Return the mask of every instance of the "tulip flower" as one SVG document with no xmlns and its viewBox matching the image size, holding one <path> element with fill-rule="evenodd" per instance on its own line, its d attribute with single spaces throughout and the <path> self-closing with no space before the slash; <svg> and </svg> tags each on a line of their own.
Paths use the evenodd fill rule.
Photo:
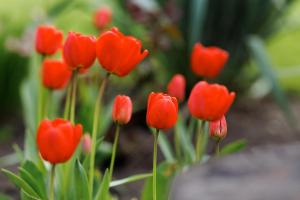
<svg viewBox="0 0 300 200">
<path fill-rule="evenodd" d="M 229 56 L 228 52 L 224 50 L 217 47 L 205 47 L 201 44 L 197 42 L 194 46 L 191 56 L 191 66 L 192 70 L 196 75 L 205 77 L 210 78 L 215 78 L 220 72 L 229 58 Z"/>
<path fill-rule="evenodd" d="M 35 38 L 35 48 L 38 53 L 45 55 L 51 55 L 53 54 L 62 46 L 63 34 L 62 32 L 58 30 L 53 26 L 46 25 L 42 25 L 37 28 Z"/>
<path fill-rule="evenodd" d="M 148 99 L 147 112 L 146 120 L 148 125 L 154 128 L 156 128 L 156 132 L 154 133 L 153 160 L 153 185 L 152 189 L 153 193 L 153 199 L 156 200 L 156 173 L 157 151 L 157 140 L 158 142 L 159 129 L 166 129 L 170 128 L 174 126 L 177 120 L 178 112 L 178 103 L 176 98 L 162 93 L 153 93 L 153 92 L 149 95 Z"/>
<path fill-rule="evenodd" d="M 96 45 L 96 52 L 98 60 L 102 67 L 110 73 L 116 74 L 116 75 L 121 77 L 125 76 L 131 72 L 135 67 L 138 64 L 148 55 L 148 50 L 142 50 L 142 46 L 141 42 L 137 39 L 131 36 L 126 36 L 119 32 L 117 28 L 113 28 L 112 30 L 102 33 L 98 39 Z"/>
<path fill-rule="evenodd" d="M 213 121 L 220 119 L 229 109 L 232 104 L 235 97 L 235 93 L 231 92 L 229 93 L 226 87 L 222 85 L 216 84 L 209 84 L 204 81 L 199 81 L 194 87 L 191 92 L 188 102 L 188 106 L 191 114 L 195 117 L 202 120 Z"/>
<path fill-rule="evenodd" d="M 68 83 L 71 77 L 72 73 L 72 72 L 69 67 L 65 64 L 65 62 L 58 60 L 53 60 L 47 59 L 43 61 L 42 70 L 42 81 L 44 86 L 49 89 L 61 89 L 65 87 Z"/>
<path fill-rule="evenodd" d="M 79 33 L 71 32 L 69 32 L 68 36 L 65 42 L 63 50 L 63 56 L 65 61 L 68 65 L 70 67 L 74 70 L 80 70 L 80 72 L 83 72 L 87 70 L 94 62 L 96 56 L 95 49 L 95 44 L 96 40 L 95 37 L 91 36 L 86 36 Z"/>
<path fill-rule="evenodd" d="M 148 99 L 147 114 L 147 123 L 148 125 L 157 129 L 168 129 L 174 126 L 177 120 L 178 112 L 178 103 L 176 98 L 162 93 L 153 93 L 153 92 L 149 95 Z"/>
<path fill-rule="evenodd" d="M 116 124 L 115 138 L 114 139 L 112 154 L 109 173 L 110 181 L 112 178 L 113 170 L 117 147 L 118 142 L 120 125 L 127 124 L 129 121 L 131 117 L 132 113 L 132 104 L 131 99 L 127 96 L 123 95 L 119 95 L 115 98 L 113 106 L 112 115 L 113 120 Z"/>
<path fill-rule="evenodd" d="M 82 125 L 78 124 L 73 126 L 69 121 L 59 118 L 52 121 L 47 119 L 42 121 L 38 127 L 37 136 L 37 145 L 40 153 L 43 159 L 53 164 L 63 163 L 69 160 L 73 154 L 80 140 L 82 133 Z"/>
<path fill-rule="evenodd" d="M 96 27 L 100 30 L 103 30 L 106 26 L 107 28 L 107 25 L 111 23 L 112 17 L 112 12 L 110 8 L 108 7 L 103 7 L 99 8 L 96 12 L 94 16 L 94 23 Z"/>
<path fill-rule="evenodd" d="M 92 151 L 91 150 L 92 141 L 91 137 L 89 133 L 85 134 L 84 134 L 82 138 L 82 149 L 83 153 L 88 154 Z"/>
<path fill-rule="evenodd" d="M 126 124 L 130 121 L 132 113 L 132 103 L 130 97 L 122 95 L 117 95 L 114 101 L 112 115 L 114 123 L 115 122 L 119 124 Z"/>
<path fill-rule="evenodd" d="M 180 74 L 176 74 L 176 76 L 175 74 L 169 83 L 168 82 L 167 90 L 169 95 L 172 96 L 176 97 L 178 101 L 182 102 L 184 100 L 185 94 L 186 81 L 184 76 Z"/>
</svg>

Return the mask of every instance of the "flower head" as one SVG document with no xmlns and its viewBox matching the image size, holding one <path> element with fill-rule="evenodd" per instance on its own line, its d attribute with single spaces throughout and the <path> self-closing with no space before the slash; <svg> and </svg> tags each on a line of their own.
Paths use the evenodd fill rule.
<svg viewBox="0 0 300 200">
<path fill-rule="evenodd" d="M 112 113 L 113 121 L 119 124 L 126 124 L 130 121 L 132 113 L 132 103 L 130 97 L 123 95 L 117 95 L 114 101 Z"/>
<path fill-rule="evenodd" d="M 227 125 L 225 116 L 222 116 L 222 118 L 218 120 L 209 122 L 209 124 L 210 136 L 219 140 L 220 139 L 222 139 L 226 137 L 227 133 Z"/>
<path fill-rule="evenodd" d="M 95 12 L 94 19 L 94 23 L 96 27 L 100 30 L 101 30 L 108 26 L 107 25 L 111 23 L 112 17 L 112 12 L 110 8 L 108 7 L 102 7 L 96 10 L 98 11 Z"/>
<path fill-rule="evenodd" d="M 167 90 L 169 95 L 172 96 L 176 97 L 178 101 L 183 101 L 185 97 L 185 93 L 186 81 L 184 76 L 180 74 L 176 74 L 176 76 L 175 74 L 169 83 L 168 82 Z"/>
</svg>

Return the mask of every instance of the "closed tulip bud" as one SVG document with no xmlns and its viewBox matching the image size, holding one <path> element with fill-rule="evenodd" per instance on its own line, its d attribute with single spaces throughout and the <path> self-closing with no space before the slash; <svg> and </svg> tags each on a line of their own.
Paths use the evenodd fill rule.
<svg viewBox="0 0 300 200">
<path fill-rule="evenodd" d="M 84 134 L 82 138 L 82 149 L 83 153 L 88 154 L 91 152 L 92 140 L 90 134 L 86 133 L 88 134 Z"/>
<path fill-rule="evenodd" d="M 117 95 L 114 101 L 113 107 L 112 114 L 113 121 L 119 124 L 126 124 L 130 121 L 132 113 L 132 103 L 130 97 L 122 95 Z"/>
<path fill-rule="evenodd" d="M 96 27 L 100 30 L 102 30 L 110 24 L 112 19 L 112 12 L 110 8 L 108 7 L 102 7 L 100 8 L 96 11 L 96 12 L 94 16 L 94 23 Z"/>
<path fill-rule="evenodd" d="M 168 129 L 174 126 L 176 123 L 178 115 L 178 103 L 176 98 L 162 93 L 153 93 L 153 92 L 148 96 L 147 116 L 146 115 L 147 124 L 151 127 L 158 129 Z"/>
<path fill-rule="evenodd" d="M 225 116 L 222 116 L 222 118 L 215 121 L 213 121 L 209 122 L 210 136 L 217 139 L 218 140 L 225 138 L 227 134 L 227 125 Z"/>
<path fill-rule="evenodd" d="M 182 102 L 183 101 L 185 97 L 185 93 L 186 81 L 184 76 L 180 74 L 176 74 L 171 80 L 168 85 L 167 87 L 168 93 L 171 97 L 172 96 L 176 97 L 178 101 Z"/>
<path fill-rule="evenodd" d="M 47 59 L 43 61 L 42 70 L 42 80 L 44 87 L 48 88 L 49 89 L 61 89 L 65 87 L 68 83 L 71 77 L 72 73 L 72 72 L 69 67 L 65 64 L 65 62 L 58 60 L 51 60 Z"/>
<path fill-rule="evenodd" d="M 225 86 L 217 84 L 209 84 L 204 81 L 199 81 L 193 88 L 190 95 L 188 102 L 188 106 L 191 114 L 195 117 L 202 120 L 213 121 L 220 119 L 229 109 L 232 104 L 235 97 L 235 92 L 229 92 Z"/>
<path fill-rule="evenodd" d="M 125 76 L 131 72 L 135 67 L 138 64 L 148 55 L 148 50 L 142 50 L 142 45 L 140 41 L 135 38 L 131 36 L 126 36 L 119 32 L 117 28 L 113 28 L 112 30 L 104 32 L 100 36 L 97 41 L 96 48 L 96 52 L 98 60 L 102 67 L 107 71 L 121 77 Z"/>
<path fill-rule="evenodd" d="M 35 38 L 35 48 L 38 53 L 45 55 L 51 55 L 55 53 L 62 46 L 63 34 L 62 32 L 58 30 L 53 26 L 46 25 L 42 25 L 37 28 Z"/>
<path fill-rule="evenodd" d="M 52 121 L 47 119 L 42 121 L 38 127 L 37 136 L 37 143 L 38 149 L 43 159 L 53 164 L 63 163 L 69 160 L 73 154 L 80 140 L 82 133 L 82 125 L 78 124 L 73 126 L 69 121 L 59 118 Z"/>
<path fill-rule="evenodd" d="M 191 56 L 191 66 L 192 70 L 196 75 L 205 77 L 210 78 L 215 78 L 220 72 L 229 58 L 229 56 L 228 52 L 224 50 L 217 47 L 205 47 L 201 44 L 200 43 L 196 43 L 193 49 Z"/>
<path fill-rule="evenodd" d="M 63 56 L 65 61 L 68 65 L 70 67 L 74 70 L 79 70 L 82 72 L 86 71 L 94 62 L 96 56 L 95 49 L 95 44 L 96 40 L 95 37 L 91 36 L 86 36 L 79 33 L 69 32 L 68 36 L 65 42 L 63 50 Z"/>
</svg>

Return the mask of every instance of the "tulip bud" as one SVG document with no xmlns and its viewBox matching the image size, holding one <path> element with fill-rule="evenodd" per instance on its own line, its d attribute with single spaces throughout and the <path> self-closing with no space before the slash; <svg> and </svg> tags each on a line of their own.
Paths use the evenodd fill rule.
<svg viewBox="0 0 300 200">
<path fill-rule="evenodd" d="M 175 74 L 169 83 L 167 87 L 168 93 L 171 97 L 172 96 L 176 97 L 178 101 L 182 102 L 184 100 L 185 94 L 186 81 L 184 76 L 180 74 Z"/>
<path fill-rule="evenodd" d="M 193 49 L 191 56 L 191 66 L 192 70 L 196 75 L 205 77 L 210 78 L 215 78 L 220 72 L 229 58 L 229 56 L 228 52 L 220 48 L 216 47 L 205 47 L 201 44 L 200 43 L 196 43 Z"/>
<path fill-rule="evenodd" d="M 209 122 L 210 136 L 217 139 L 218 140 L 225 138 L 227 134 L 227 125 L 225 116 L 224 115 L 221 119 L 214 121 Z"/>
<path fill-rule="evenodd" d="M 80 140 L 82 133 L 82 125 L 78 124 L 73 126 L 69 121 L 59 118 L 52 121 L 47 119 L 41 122 L 38 128 L 36 142 L 37 142 L 37 146 L 41 155 L 44 160 L 48 161 L 52 164 L 63 163 L 69 160 L 75 151 Z"/>
<path fill-rule="evenodd" d="M 108 7 L 103 7 L 99 8 L 96 12 L 94 16 L 94 23 L 96 27 L 100 30 L 101 30 L 108 26 L 107 25 L 111 23 L 112 17 L 112 12 L 110 8 Z"/>
<path fill-rule="evenodd" d="M 91 36 L 86 36 L 79 33 L 69 32 L 68 36 L 65 42 L 63 52 L 63 56 L 65 61 L 68 65 L 70 67 L 74 70 L 78 69 L 82 72 L 86 71 L 94 62 L 96 56 L 95 51 L 95 44 L 96 40 L 95 37 Z"/>
<path fill-rule="evenodd" d="M 53 54 L 62 46 L 63 34 L 62 32 L 58 30 L 53 26 L 46 25 L 42 25 L 37 28 L 35 38 L 35 48 L 38 53 L 46 55 L 51 55 Z"/>
<path fill-rule="evenodd" d="M 147 114 L 147 123 L 148 125 L 157 129 L 168 129 L 174 126 L 177 120 L 178 114 L 178 103 L 176 98 L 162 93 L 153 93 L 153 92 L 149 95 L 148 99 Z"/>
<path fill-rule="evenodd" d="M 45 59 L 42 66 L 42 80 L 44 87 L 51 89 L 61 89 L 65 87 L 68 83 L 71 77 L 72 73 L 72 72 L 69 67 L 65 64 L 65 62 L 57 60 L 53 60 Z"/>
<path fill-rule="evenodd" d="M 101 34 L 97 41 L 96 48 L 96 52 L 98 60 L 102 67 L 107 71 L 121 77 L 125 76 L 131 72 L 135 67 L 138 64 L 148 55 L 148 50 L 142 50 L 142 46 L 141 42 L 137 39 L 131 36 L 126 36 L 121 33 L 117 28 L 112 28 L 112 29 Z"/>
<path fill-rule="evenodd" d="M 87 133 L 83 135 L 82 140 L 82 149 L 83 153 L 88 154 L 91 152 L 92 140 L 90 134 Z"/>
<path fill-rule="evenodd" d="M 115 97 L 112 114 L 113 121 L 119 124 L 126 124 L 130 121 L 132 113 L 132 103 L 130 97 L 122 95 L 119 95 Z"/>
</svg>

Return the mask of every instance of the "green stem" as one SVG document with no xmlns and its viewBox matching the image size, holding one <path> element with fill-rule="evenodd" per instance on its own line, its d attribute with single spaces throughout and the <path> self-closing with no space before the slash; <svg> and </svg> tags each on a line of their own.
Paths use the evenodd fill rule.
<svg viewBox="0 0 300 200">
<path fill-rule="evenodd" d="M 65 105 L 64 110 L 64 119 L 68 120 L 67 119 L 69 118 L 70 110 L 70 103 L 72 92 L 72 84 L 69 84 L 67 90 Z"/>
<path fill-rule="evenodd" d="M 177 161 L 181 161 L 181 154 L 180 145 L 179 134 L 178 130 L 179 132 L 177 125 L 175 128 L 175 132 L 174 139 L 175 149 Z"/>
<path fill-rule="evenodd" d="M 110 74 L 108 73 L 106 77 L 103 80 L 100 86 L 98 94 L 96 101 L 94 112 L 93 122 L 92 137 L 92 144 L 90 157 L 89 176 L 89 181 L 90 195 L 92 198 L 93 190 L 94 172 L 95 153 L 96 151 L 97 133 L 99 118 L 100 110 L 100 106 L 104 92 L 108 79 Z"/>
<path fill-rule="evenodd" d="M 38 101 L 37 118 L 37 127 L 39 123 L 42 119 L 43 115 L 43 94 L 44 88 L 42 82 L 42 77 L 40 76 L 38 76 Z M 41 66 L 43 62 L 46 57 L 47 56 L 43 55 L 41 57 L 41 63 L 40 61 L 41 65 L 40 63 Z M 40 71 L 40 67 L 38 67 L 37 72 L 38 70 L 38 75 L 40 74 L 39 71 Z"/>
<path fill-rule="evenodd" d="M 201 120 L 198 124 L 197 128 L 196 149 L 196 161 L 198 161 L 202 158 L 201 157 L 202 152 L 201 154 L 202 149 L 201 151 L 202 145 L 202 138 L 203 132 L 204 122 L 202 121 Z"/>
<path fill-rule="evenodd" d="M 156 177 L 157 171 L 156 173 L 157 163 L 157 146 L 159 133 L 159 129 L 156 129 L 156 132 L 154 134 L 154 143 L 153 150 L 154 148 L 153 153 L 153 182 L 152 180 L 153 184 L 153 189 L 152 187 L 153 193 L 153 200 L 156 200 L 156 180 L 157 182 Z"/>
<path fill-rule="evenodd" d="M 77 70 L 75 70 L 72 77 L 72 93 L 71 100 L 70 115 L 70 119 L 71 123 L 73 123 L 74 125 L 75 119 L 75 114 L 76 98 L 77 82 Z"/>
<path fill-rule="evenodd" d="M 110 163 L 109 178 L 110 182 L 112 179 L 112 177 L 114 165 L 116 153 L 118 143 L 119 133 L 120 126 L 117 122 L 116 127 L 115 136 L 113 146 L 111 161 Z"/>
<path fill-rule="evenodd" d="M 52 90 L 48 89 L 46 90 L 44 90 L 44 96 L 43 94 L 44 101 L 43 116 L 42 114 L 43 118 L 49 118 L 49 108 L 51 111 L 50 107 L 51 109 L 50 105 L 51 106 Z"/>
<path fill-rule="evenodd" d="M 220 145 L 221 139 L 218 139 L 216 142 L 215 152 L 215 156 L 219 156 L 220 154 Z"/>
<path fill-rule="evenodd" d="M 54 192 L 55 194 L 54 189 L 54 185 L 55 171 L 55 164 L 53 164 L 51 168 L 51 172 L 50 183 L 50 188 L 49 192 L 50 192 L 49 196 L 49 200 L 54 200 Z"/>
</svg>

